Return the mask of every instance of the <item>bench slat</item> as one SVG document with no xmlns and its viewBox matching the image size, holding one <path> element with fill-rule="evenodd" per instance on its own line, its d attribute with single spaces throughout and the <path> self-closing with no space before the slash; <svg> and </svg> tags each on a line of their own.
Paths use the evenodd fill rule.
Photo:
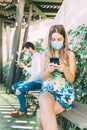
<svg viewBox="0 0 87 130">
<path fill-rule="evenodd" d="M 30 91 L 29 94 L 38 99 L 39 95 L 40 95 L 40 91 Z"/>
<path fill-rule="evenodd" d="M 79 103 L 80 102 L 74 102 L 73 105 L 74 109 L 77 110 L 83 114 L 87 117 L 87 105 Z"/>
<path fill-rule="evenodd" d="M 70 121 L 78 127 L 83 128 L 87 128 L 87 106 L 77 102 L 74 102 L 74 104 L 73 108 L 69 111 L 67 111 L 69 112 L 65 111 L 62 113 L 61 114 L 64 118 Z"/>
<path fill-rule="evenodd" d="M 68 112 L 66 111 L 62 112 L 60 115 L 74 124 L 78 127 L 84 129 L 82 128 L 87 128 L 87 105 L 82 104 L 78 102 L 74 102 L 73 104 L 73 108 L 69 111 Z M 34 97 L 38 99 L 39 95 L 40 95 L 40 91 L 32 91 L 28 93 L 30 94 Z"/>
</svg>

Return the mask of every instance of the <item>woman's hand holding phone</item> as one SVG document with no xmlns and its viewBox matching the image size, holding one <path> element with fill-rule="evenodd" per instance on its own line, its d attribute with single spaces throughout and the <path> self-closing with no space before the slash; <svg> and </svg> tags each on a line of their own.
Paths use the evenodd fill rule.
<svg viewBox="0 0 87 130">
<path fill-rule="evenodd" d="M 57 69 L 59 62 L 59 58 L 55 57 L 51 57 L 50 59 L 50 63 L 48 64 L 48 68 L 47 68 L 50 73 L 54 71 L 56 69 Z"/>
<path fill-rule="evenodd" d="M 53 57 L 49 59 L 51 60 L 50 61 L 48 69 L 49 69 L 49 72 L 52 72 L 57 69 L 58 70 L 62 72 L 64 72 L 66 68 L 66 66 L 62 60 L 59 60 L 59 58 Z"/>
<path fill-rule="evenodd" d="M 50 71 L 50 73 L 53 72 L 55 69 L 55 65 L 57 65 L 53 63 L 49 63 L 47 67 L 49 73 Z"/>
</svg>

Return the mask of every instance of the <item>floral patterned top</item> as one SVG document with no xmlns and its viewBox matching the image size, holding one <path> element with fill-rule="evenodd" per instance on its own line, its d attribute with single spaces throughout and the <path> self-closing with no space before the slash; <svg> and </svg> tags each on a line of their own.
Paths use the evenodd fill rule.
<svg viewBox="0 0 87 130">
<path fill-rule="evenodd" d="M 75 93 L 73 88 L 70 84 L 65 78 L 63 73 L 58 71 L 59 70 L 55 70 L 54 73 L 53 71 L 50 77 L 47 81 L 44 81 L 42 86 L 41 93 L 48 92 L 52 94 L 57 102 L 66 110 L 68 110 L 72 108 L 72 103 L 75 99 Z"/>
</svg>

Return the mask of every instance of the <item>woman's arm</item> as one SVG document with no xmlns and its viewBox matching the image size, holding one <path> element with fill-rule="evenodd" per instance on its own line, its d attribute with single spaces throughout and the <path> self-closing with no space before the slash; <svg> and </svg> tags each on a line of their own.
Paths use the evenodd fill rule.
<svg viewBox="0 0 87 130">
<path fill-rule="evenodd" d="M 75 56 L 73 52 L 69 51 L 69 65 L 68 67 L 65 63 L 64 74 L 68 82 L 69 81 L 71 83 L 74 81 L 75 77 L 76 65 L 76 61 Z"/>
<path fill-rule="evenodd" d="M 43 68 L 41 72 L 41 79 L 45 81 L 46 80 L 50 77 L 50 75 L 56 68 L 55 67 L 55 63 L 49 63 L 49 59 L 47 62 L 44 60 L 45 61 L 43 65 L 42 64 L 43 67 L 41 68 Z M 43 62 L 42 61 L 42 63 L 43 63 Z M 56 63 L 56 65 L 57 65 L 57 64 Z"/>
<path fill-rule="evenodd" d="M 48 79 L 50 76 L 50 72 L 48 66 L 48 65 L 47 61 L 48 63 L 47 58 L 45 53 L 41 55 L 41 71 L 40 76 L 41 74 L 41 79 L 44 81 Z"/>
<path fill-rule="evenodd" d="M 42 69 L 41 74 L 41 78 L 43 81 L 47 80 L 50 76 L 50 71 L 49 73 L 48 65 L 47 65 Z"/>
</svg>

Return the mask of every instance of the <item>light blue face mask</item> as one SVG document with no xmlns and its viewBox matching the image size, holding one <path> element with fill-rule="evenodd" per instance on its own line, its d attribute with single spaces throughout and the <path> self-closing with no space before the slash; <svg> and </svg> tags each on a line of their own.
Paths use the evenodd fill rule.
<svg viewBox="0 0 87 130">
<path fill-rule="evenodd" d="M 60 49 L 64 46 L 63 41 L 56 42 L 52 41 L 50 42 L 51 48 L 53 48 L 55 50 L 59 50 Z"/>
<path fill-rule="evenodd" d="M 25 52 L 25 56 L 30 57 L 31 57 L 31 53 L 29 52 Z"/>
</svg>

